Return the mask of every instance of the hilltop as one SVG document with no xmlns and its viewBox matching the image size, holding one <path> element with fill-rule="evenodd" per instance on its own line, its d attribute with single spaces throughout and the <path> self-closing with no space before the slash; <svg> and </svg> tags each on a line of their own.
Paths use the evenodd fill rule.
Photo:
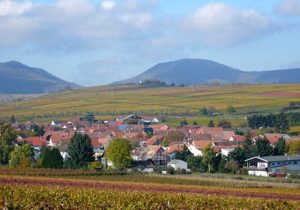
<svg viewBox="0 0 300 210">
<path fill-rule="evenodd" d="M 53 75 L 42 69 L 30 67 L 16 61 L 12 61 L 8 62 L 0 63 L 0 93 L 13 94 L 37 94 L 44 93 L 55 92 L 68 89 L 75 89 L 79 87 L 79 85 L 65 81 Z"/>
<path fill-rule="evenodd" d="M 277 83 L 281 84 L 288 83 L 300 83 L 300 69 L 283 69 L 279 70 L 257 71 L 248 72 L 233 68 L 213 61 L 201 59 L 183 59 L 179 60 L 162 63 L 157 64 L 141 74 L 137 76 L 121 81 L 114 83 L 117 84 L 138 83 L 139 81 L 148 80 L 160 80 L 169 84 L 173 83 L 177 85 L 183 84 L 190 85 L 197 85 L 209 83 L 236 83 L 259 84 L 268 84 Z"/>
</svg>

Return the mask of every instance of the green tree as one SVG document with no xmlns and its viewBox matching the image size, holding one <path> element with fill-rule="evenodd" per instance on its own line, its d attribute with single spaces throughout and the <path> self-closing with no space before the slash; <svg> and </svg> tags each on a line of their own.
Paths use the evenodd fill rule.
<svg viewBox="0 0 300 210">
<path fill-rule="evenodd" d="M 7 124 L 6 125 L 2 124 L 0 126 L 0 163 L 6 165 L 4 164 L 8 164 L 9 160 L 10 153 L 14 150 L 14 148 L 16 141 L 16 137 L 17 137 L 15 132 L 11 126 Z"/>
<path fill-rule="evenodd" d="M 89 168 L 92 169 L 96 170 L 97 171 L 101 171 L 104 166 L 103 165 L 100 161 L 96 160 L 94 162 L 90 162 L 88 165 Z"/>
<path fill-rule="evenodd" d="M 126 168 L 130 165 L 132 161 L 131 154 L 131 146 L 130 142 L 126 139 L 116 139 L 112 141 L 111 141 L 106 151 L 106 153 L 105 155 L 108 160 L 112 162 L 114 167 L 121 170 Z"/>
<path fill-rule="evenodd" d="M 185 120 L 184 120 L 180 122 L 180 127 L 182 127 L 188 125 L 188 122 Z"/>
<path fill-rule="evenodd" d="M 233 160 L 240 166 L 238 167 L 242 167 L 243 166 L 246 159 L 247 159 L 247 154 L 246 156 L 245 150 L 244 150 L 239 146 L 237 147 L 231 152 L 230 151 L 229 158 L 229 159 Z"/>
<path fill-rule="evenodd" d="M 197 172 L 201 171 L 202 167 L 202 158 L 201 156 L 197 156 L 189 155 L 188 157 L 187 155 L 186 161 L 188 165 L 188 169 L 189 167 L 192 171 Z"/>
<path fill-rule="evenodd" d="M 10 167 L 30 167 L 33 159 L 33 152 L 30 145 L 29 144 L 25 144 L 19 147 L 15 147 L 15 149 L 11 152 L 10 157 L 9 163 Z"/>
<path fill-rule="evenodd" d="M 218 127 L 223 127 L 224 129 L 231 128 L 231 122 L 230 122 L 227 120 L 220 120 L 218 124 Z"/>
<path fill-rule="evenodd" d="M 213 121 L 214 120 L 210 120 L 208 124 L 208 127 L 214 127 L 215 125 Z"/>
<path fill-rule="evenodd" d="M 254 146 L 253 141 L 252 141 L 250 136 L 248 135 L 247 134 L 245 141 L 243 143 L 243 150 L 245 155 L 245 159 L 251 158 L 251 157 L 255 156 L 254 151 Z"/>
<path fill-rule="evenodd" d="M 56 148 L 51 149 L 47 147 L 43 147 L 40 158 L 39 162 L 39 166 L 43 168 L 62 168 L 63 166 L 63 158 L 60 153 L 58 149 Z"/>
<path fill-rule="evenodd" d="M 192 154 L 186 146 L 184 146 L 184 148 L 182 152 L 180 152 L 176 151 L 176 154 L 175 159 L 184 160 L 182 161 L 187 161 L 187 158 L 190 156 L 192 156 Z"/>
<path fill-rule="evenodd" d="M 266 139 L 260 139 L 255 142 L 254 150 L 254 154 L 257 156 L 269 156 L 273 154 L 273 149 L 268 140 Z"/>
<path fill-rule="evenodd" d="M 35 136 L 43 136 L 45 132 L 45 127 L 44 126 L 40 126 L 36 124 L 32 125 L 30 128 L 33 132 Z"/>
<path fill-rule="evenodd" d="M 209 145 L 205 148 L 203 150 L 203 155 L 202 157 L 203 163 L 207 165 L 208 166 L 208 170 L 209 172 L 213 172 L 214 167 L 216 164 L 216 151 L 215 153 L 214 148 L 211 144 Z"/>
<path fill-rule="evenodd" d="M 13 123 L 11 124 L 16 123 L 16 120 L 14 115 L 12 115 L 10 119 L 10 123 Z"/>
<path fill-rule="evenodd" d="M 282 138 L 280 138 L 276 143 L 274 149 L 273 155 L 283 155 L 287 152 L 287 148 L 286 141 Z"/>
<path fill-rule="evenodd" d="M 171 131 L 169 132 L 168 133 L 165 137 L 164 136 L 163 143 L 166 147 L 167 146 L 172 142 L 182 142 L 185 136 L 182 132 L 178 131 Z"/>
<path fill-rule="evenodd" d="M 200 115 L 207 116 L 208 114 L 208 109 L 205 107 L 204 107 L 200 109 L 199 112 Z"/>
<path fill-rule="evenodd" d="M 275 127 L 276 131 L 282 133 L 286 133 L 289 129 L 289 124 L 286 114 L 282 113 L 280 113 L 277 117 Z"/>
<path fill-rule="evenodd" d="M 87 164 L 95 160 L 94 156 L 93 148 L 91 142 L 91 140 L 88 135 L 79 133 L 77 133 L 72 137 L 67 149 L 68 157 L 66 161 L 66 166 L 70 168 L 82 168 L 87 167 Z"/>
<path fill-rule="evenodd" d="M 236 113 L 236 111 L 234 107 L 230 106 L 229 105 L 226 109 L 226 111 L 229 115 L 230 114 Z"/>
</svg>

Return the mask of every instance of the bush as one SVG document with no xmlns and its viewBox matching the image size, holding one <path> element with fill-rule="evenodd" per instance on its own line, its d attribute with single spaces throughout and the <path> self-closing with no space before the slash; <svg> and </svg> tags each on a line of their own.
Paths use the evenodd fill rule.
<svg viewBox="0 0 300 210">
<path fill-rule="evenodd" d="M 167 173 L 173 175 L 175 172 L 174 168 L 170 167 L 166 167 L 168 168 L 166 169 Z"/>
</svg>

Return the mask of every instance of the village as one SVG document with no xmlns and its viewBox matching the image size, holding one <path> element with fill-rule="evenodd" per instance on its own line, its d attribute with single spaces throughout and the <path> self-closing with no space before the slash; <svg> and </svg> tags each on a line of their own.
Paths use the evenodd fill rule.
<svg viewBox="0 0 300 210">
<path fill-rule="evenodd" d="M 294 153 L 287 156 L 287 151 L 280 153 L 263 156 L 260 155 L 249 157 L 241 162 L 235 154 L 239 153 L 239 149 L 245 147 L 245 141 L 249 140 L 254 144 L 262 139 L 267 139 L 270 147 L 275 149 L 282 141 L 286 146 L 291 142 L 300 142 L 300 137 L 292 137 L 286 134 L 278 133 L 267 133 L 257 135 L 257 131 L 249 128 L 242 130 L 247 131 L 247 135 L 240 130 L 226 129 L 222 127 L 204 127 L 196 125 L 183 125 L 176 127 L 170 127 L 159 120 L 159 117 L 143 117 L 133 114 L 126 116 L 122 116 L 115 119 L 100 122 L 96 121 L 92 115 L 87 114 L 84 118 L 80 117 L 74 117 L 66 121 L 52 121 L 51 123 L 40 125 L 43 129 L 42 135 L 26 137 L 17 136 L 17 146 L 25 143 L 29 143 L 34 153 L 34 159 L 38 160 L 43 147 L 57 148 L 65 161 L 68 157 L 67 149 L 71 138 L 77 133 L 85 134 L 90 137 L 94 153 L 95 160 L 101 162 L 105 168 L 114 166 L 111 162 L 105 158 L 105 152 L 111 142 L 115 139 L 127 139 L 132 144 L 131 155 L 133 162 L 130 167 L 143 172 L 151 173 L 160 168 L 162 173 L 167 173 L 166 168 L 173 168 L 173 172 L 190 173 L 194 171 L 204 172 L 207 171 L 214 171 L 199 163 L 190 167 L 187 161 L 186 153 L 193 157 L 198 161 L 197 157 L 201 158 L 207 148 L 212 148 L 213 155 L 219 158 L 218 166 L 215 166 L 215 171 L 220 169 L 223 159 L 227 161 L 227 165 L 221 167 L 228 167 L 230 172 L 239 173 L 248 173 L 249 175 L 266 176 L 284 176 L 290 173 L 295 173 L 299 174 L 300 168 L 300 155 Z M 23 124 L 16 122 L 12 124 L 14 130 L 19 131 L 32 129 L 36 124 L 29 121 Z M 234 158 L 234 162 L 229 160 Z M 241 164 L 232 164 L 232 162 Z"/>
</svg>

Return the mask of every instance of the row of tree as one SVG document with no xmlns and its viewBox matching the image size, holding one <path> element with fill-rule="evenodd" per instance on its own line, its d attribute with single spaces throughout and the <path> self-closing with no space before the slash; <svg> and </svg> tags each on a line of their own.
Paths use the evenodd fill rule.
<svg viewBox="0 0 300 210">
<path fill-rule="evenodd" d="M 247 117 L 248 125 L 248 126 L 252 128 L 253 129 L 258 128 L 262 128 L 262 127 L 266 128 L 268 127 L 275 128 L 276 132 L 286 133 L 289 129 L 290 124 L 288 120 L 287 115 L 284 113 L 279 113 L 281 114 L 276 114 L 260 115 L 262 114 L 249 116 Z"/>
</svg>

